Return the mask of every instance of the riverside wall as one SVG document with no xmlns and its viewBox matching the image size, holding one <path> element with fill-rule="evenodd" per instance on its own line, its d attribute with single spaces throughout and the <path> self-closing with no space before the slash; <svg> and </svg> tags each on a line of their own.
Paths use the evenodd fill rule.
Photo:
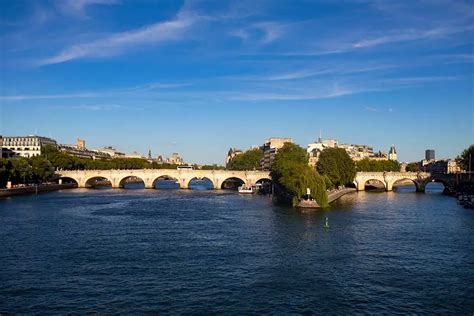
<svg viewBox="0 0 474 316">
<path fill-rule="evenodd" d="M 37 194 L 41 193 L 67 189 L 77 188 L 77 184 L 53 184 L 49 185 L 41 185 L 35 186 L 19 187 L 8 189 L 0 189 L 0 197 L 7 197 L 21 195 Z"/>
</svg>

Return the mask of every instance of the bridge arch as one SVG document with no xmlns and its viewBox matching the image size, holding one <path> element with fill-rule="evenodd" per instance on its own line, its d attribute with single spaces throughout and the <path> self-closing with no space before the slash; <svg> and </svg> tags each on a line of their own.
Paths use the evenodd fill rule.
<svg viewBox="0 0 474 316">
<path fill-rule="evenodd" d="M 192 177 L 187 183 L 187 187 L 188 189 L 201 190 L 208 190 L 217 189 L 214 182 L 210 178 L 206 177 Z"/>
<path fill-rule="evenodd" d="M 84 187 L 89 188 L 112 188 L 113 186 L 113 182 L 108 178 L 100 175 L 96 175 L 88 178 L 84 181 Z"/>
<path fill-rule="evenodd" d="M 435 178 L 431 178 L 427 181 L 425 181 L 424 186 L 424 192 L 427 193 L 442 193 L 448 190 L 449 190 L 450 184 L 446 181 L 442 179 Z M 444 187 L 435 187 L 440 184 Z"/>
<path fill-rule="evenodd" d="M 157 177 L 152 181 L 152 183 L 151 188 L 160 189 L 180 189 L 181 187 L 179 180 L 179 179 L 176 178 L 168 175 L 161 175 Z"/>
<path fill-rule="evenodd" d="M 239 177 L 233 176 L 231 177 L 229 177 L 223 180 L 221 184 L 221 189 L 236 190 L 238 189 L 238 187 L 246 184 L 246 181 Z"/>
<path fill-rule="evenodd" d="M 421 191 L 421 188 L 418 182 L 414 179 L 406 177 L 407 178 L 403 178 L 395 179 L 390 185 L 392 188 L 393 191 L 393 188 L 401 186 L 414 186 L 414 191 L 418 192 Z M 413 191 L 413 189 L 411 190 L 407 190 L 409 191 Z"/>
<path fill-rule="evenodd" d="M 81 182 L 80 181 L 80 180 L 73 178 L 75 177 L 65 176 L 60 176 L 58 179 L 58 183 L 66 184 L 69 183 L 74 183 L 79 187 Z"/>
<path fill-rule="evenodd" d="M 376 185 L 381 186 L 379 185 L 383 186 L 383 190 L 387 190 L 387 184 L 384 180 L 375 178 L 367 178 L 369 179 L 364 179 L 362 183 L 359 183 L 360 186 L 361 184 L 364 188 L 365 191 L 369 185 L 369 188 L 371 185 L 377 189 Z"/>
<path fill-rule="evenodd" d="M 122 178 L 119 182 L 119 188 L 126 188 L 126 184 L 133 183 L 141 183 L 139 187 L 133 188 L 136 189 L 144 189 L 146 185 L 144 179 L 141 178 L 134 175 L 127 175 L 129 176 L 122 177 Z"/>
</svg>

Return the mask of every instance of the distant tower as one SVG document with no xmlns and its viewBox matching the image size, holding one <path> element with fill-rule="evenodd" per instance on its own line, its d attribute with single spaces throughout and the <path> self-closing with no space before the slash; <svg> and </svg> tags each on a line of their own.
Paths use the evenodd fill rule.
<svg viewBox="0 0 474 316">
<path fill-rule="evenodd" d="M 318 139 L 318 143 L 322 143 L 322 131 L 320 128 L 319 138 Z"/>
<path fill-rule="evenodd" d="M 148 159 L 151 160 L 152 158 L 151 149 L 149 149 L 148 155 Z"/>
<path fill-rule="evenodd" d="M 80 150 L 85 150 L 86 148 L 86 144 L 85 140 L 83 140 L 79 138 L 77 138 L 76 143 L 76 148 Z"/>
<path fill-rule="evenodd" d="M 393 144 L 390 148 L 388 156 L 389 161 L 390 160 L 392 160 L 396 161 L 397 159 L 397 153 L 396 149 L 394 145 Z"/>
<path fill-rule="evenodd" d="M 434 161 L 435 159 L 435 150 L 431 149 L 429 149 L 425 151 L 425 159 L 429 161 L 432 160 Z"/>
</svg>

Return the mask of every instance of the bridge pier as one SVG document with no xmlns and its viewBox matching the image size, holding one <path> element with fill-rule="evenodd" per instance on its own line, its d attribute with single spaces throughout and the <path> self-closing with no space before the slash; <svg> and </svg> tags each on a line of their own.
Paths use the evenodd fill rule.
<svg viewBox="0 0 474 316">
<path fill-rule="evenodd" d="M 359 181 L 360 182 L 355 182 L 357 191 L 364 191 L 365 189 L 365 182 Z"/>
<path fill-rule="evenodd" d="M 179 180 L 180 188 L 181 189 L 189 189 L 189 182 L 192 180 L 188 179 L 190 180 L 184 178 Z"/>
</svg>

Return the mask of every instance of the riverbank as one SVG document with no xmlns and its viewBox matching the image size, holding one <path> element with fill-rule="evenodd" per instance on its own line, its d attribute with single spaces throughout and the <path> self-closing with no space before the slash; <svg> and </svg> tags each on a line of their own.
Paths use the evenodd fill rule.
<svg viewBox="0 0 474 316">
<path fill-rule="evenodd" d="M 8 189 L 0 189 L 0 197 L 7 197 L 21 195 L 35 194 L 60 190 L 67 189 L 77 188 L 77 184 L 50 184 L 46 185 L 30 186 L 24 187 L 20 187 Z"/>
<path fill-rule="evenodd" d="M 343 196 L 349 193 L 355 192 L 358 190 L 354 188 L 342 188 L 344 189 L 337 190 L 333 190 L 329 192 L 328 197 L 328 203 L 331 203 Z"/>
<path fill-rule="evenodd" d="M 333 202 L 343 196 L 349 193 L 355 192 L 358 191 L 354 188 L 345 188 L 341 189 L 337 189 L 333 190 L 328 193 L 328 202 L 329 204 Z M 320 207 L 316 201 L 314 200 L 301 200 L 297 207 L 300 208 L 311 208 L 315 209 Z"/>
</svg>

